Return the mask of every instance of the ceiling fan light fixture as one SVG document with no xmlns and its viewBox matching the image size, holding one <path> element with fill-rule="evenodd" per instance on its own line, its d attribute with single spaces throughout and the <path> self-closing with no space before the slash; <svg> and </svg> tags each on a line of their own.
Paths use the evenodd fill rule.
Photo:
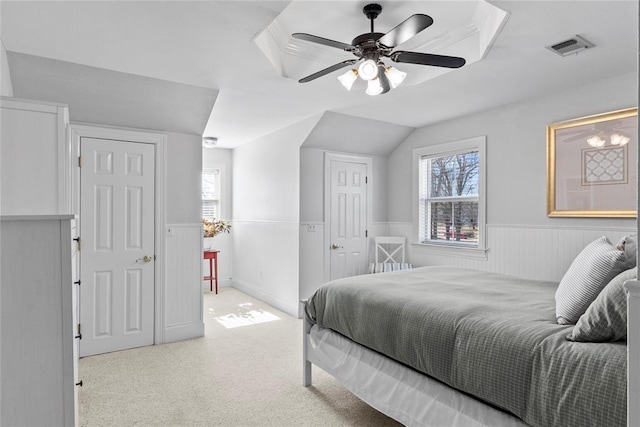
<svg viewBox="0 0 640 427">
<path fill-rule="evenodd" d="M 385 74 L 392 88 L 396 89 L 395 88 L 401 84 L 408 74 L 392 66 L 390 66 L 385 69 Z"/>
<path fill-rule="evenodd" d="M 349 70 L 345 73 L 337 77 L 341 84 L 349 91 L 350 91 L 358 76 L 358 72 L 356 69 L 353 69 Z"/>
<path fill-rule="evenodd" d="M 612 145 L 621 146 L 623 146 L 627 144 L 630 140 L 630 138 L 622 134 L 619 133 L 615 133 L 610 136 L 610 141 Z"/>
<path fill-rule="evenodd" d="M 587 143 L 591 146 L 595 148 L 599 148 L 604 146 L 605 142 L 604 138 L 603 140 L 599 135 L 594 135 L 588 138 L 587 139 Z"/>
<path fill-rule="evenodd" d="M 381 82 L 379 78 L 375 78 L 373 79 L 368 81 L 368 85 L 367 87 L 366 94 L 373 96 L 383 93 L 383 88 L 381 84 Z"/>
<path fill-rule="evenodd" d="M 370 81 L 374 79 L 378 76 L 378 67 L 375 61 L 371 59 L 367 59 L 360 64 L 358 68 L 358 74 L 363 80 Z"/>
</svg>

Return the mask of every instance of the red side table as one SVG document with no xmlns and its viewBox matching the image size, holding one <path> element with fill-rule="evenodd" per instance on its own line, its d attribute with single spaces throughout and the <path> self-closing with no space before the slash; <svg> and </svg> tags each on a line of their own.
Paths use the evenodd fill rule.
<svg viewBox="0 0 640 427">
<path fill-rule="evenodd" d="M 210 290 L 213 291 L 213 282 L 215 279 L 215 293 L 218 294 L 218 278 L 217 257 L 220 250 L 204 250 L 204 259 L 209 259 L 209 275 L 203 277 L 203 280 L 210 280 Z"/>
</svg>

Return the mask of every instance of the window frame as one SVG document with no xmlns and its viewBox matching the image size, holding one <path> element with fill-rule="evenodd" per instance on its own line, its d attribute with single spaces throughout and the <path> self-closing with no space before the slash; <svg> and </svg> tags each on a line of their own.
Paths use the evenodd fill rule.
<svg viewBox="0 0 640 427">
<path fill-rule="evenodd" d="M 462 255 L 485 257 L 488 250 L 486 244 L 486 136 L 479 136 L 466 139 L 421 147 L 413 149 L 413 230 L 411 244 L 420 252 L 443 254 Z M 479 167 L 478 174 L 478 245 L 471 245 L 467 242 L 445 241 L 433 241 L 421 242 L 420 233 L 421 226 L 420 209 L 420 199 L 421 181 L 420 164 L 423 157 L 442 157 L 465 153 L 477 150 Z"/>
</svg>

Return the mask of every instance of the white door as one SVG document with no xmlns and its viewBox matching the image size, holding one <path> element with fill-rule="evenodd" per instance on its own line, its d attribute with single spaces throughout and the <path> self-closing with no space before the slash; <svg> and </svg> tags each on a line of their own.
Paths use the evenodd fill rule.
<svg viewBox="0 0 640 427">
<path fill-rule="evenodd" d="M 330 280 L 361 274 L 366 271 L 367 257 L 366 253 L 367 243 L 367 164 L 344 161 L 331 160 L 330 173 Z"/>
<path fill-rule="evenodd" d="M 80 171 L 80 214 L 81 262 L 80 313 L 82 337 L 80 344 L 80 355 L 86 356 L 153 344 L 154 338 L 154 165 L 154 146 L 150 144 L 82 137 L 80 144 L 82 163 Z"/>
</svg>

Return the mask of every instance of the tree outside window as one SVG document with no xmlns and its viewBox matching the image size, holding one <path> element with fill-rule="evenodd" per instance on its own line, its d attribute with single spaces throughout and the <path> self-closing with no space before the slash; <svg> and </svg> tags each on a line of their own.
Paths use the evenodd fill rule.
<svg viewBox="0 0 640 427">
<path fill-rule="evenodd" d="M 483 216 L 480 209 L 483 204 L 481 190 L 481 158 L 479 141 L 463 144 L 452 143 L 450 150 L 443 149 L 444 145 L 437 148 L 417 149 L 418 169 L 418 243 L 444 243 L 476 248 L 480 246 Z"/>
</svg>

